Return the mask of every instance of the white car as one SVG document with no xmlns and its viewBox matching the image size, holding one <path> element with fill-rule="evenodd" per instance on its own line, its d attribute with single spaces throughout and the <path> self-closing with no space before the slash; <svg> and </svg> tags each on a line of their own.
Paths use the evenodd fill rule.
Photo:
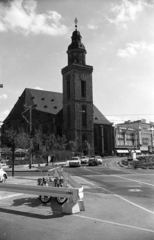
<svg viewBox="0 0 154 240">
<path fill-rule="evenodd" d="M 1 168 L 1 165 L 0 167 L 0 183 L 5 182 L 5 181 L 8 177 L 6 172 Z"/>
<path fill-rule="evenodd" d="M 69 160 L 69 164 L 70 168 L 72 166 L 79 166 L 77 167 L 81 166 L 81 161 L 79 157 L 71 157 L 71 159 Z"/>
<path fill-rule="evenodd" d="M 89 162 L 89 158 L 86 156 L 80 156 L 81 164 L 84 163 L 82 164 L 87 164 Z"/>
<path fill-rule="evenodd" d="M 98 160 L 98 164 L 102 164 L 103 161 L 101 156 L 96 156 L 94 157 Z"/>
</svg>

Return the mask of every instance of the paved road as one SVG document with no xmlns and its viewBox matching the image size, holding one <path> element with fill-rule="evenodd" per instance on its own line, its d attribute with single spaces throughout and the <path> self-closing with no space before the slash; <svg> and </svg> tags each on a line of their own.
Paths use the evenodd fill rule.
<svg viewBox="0 0 154 240">
<path fill-rule="evenodd" d="M 65 171 L 73 175 L 76 180 L 84 187 L 84 200 L 86 211 L 84 211 L 74 215 L 69 216 L 61 214 L 61 207 L 53 199 L 51 205 L 42 206 L 36 196 L 24 195 L 17 196 L 1 199 L 0 204 L 0 230 L 2 234 L 0 240 L 20 239 L 24 240 L 31 239 L 39 239 L 37 240 L 51 239 L 55 240 L 60 239 L 66 240 L 71 239 L 81 239 L 85 240 L 100 239 L 110 240 L 114 239 L 123 240 L 154 240 L 154 170 L 134 170 L 122 168 L 117 165 L 118 159 L 105 159 L 102 165 L 95 167 L 83 166 L 79 168 L 64 168 Z M 21 176 L 14 178 L 15 183 L 22 182 L 25 184 L 36 183 L 38 173 L 31 172 L 27 177 Z"/>
</svg>

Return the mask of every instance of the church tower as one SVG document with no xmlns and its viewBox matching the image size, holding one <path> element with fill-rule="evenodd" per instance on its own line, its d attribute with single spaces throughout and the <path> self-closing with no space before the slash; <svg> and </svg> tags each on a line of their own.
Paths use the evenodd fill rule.
<svg viewBox="0 0 154 240">
<path fill-rule="evenodd" d="M 91 147 L 90 153 L 93 154 L 94 143 L 93 122 L 93 96 L 92 77 L 93 67 L 86 64 L 86 51 L 85 47 L 81 41 L 81 37 L 80 33 L 77 29 L 77 19 L 75 19 L 75 30 L 72 34 L 72 41 L 68 48 L 67 52 L 68 56 L 68 65 L 62 69 L 63 81 L 63 109 L 64 129 L 64 133 L 68 140 L 77 141 L 78 151 L 83 151 L 82 147 L 82 143 L 87 140 Z"/>
</svg>

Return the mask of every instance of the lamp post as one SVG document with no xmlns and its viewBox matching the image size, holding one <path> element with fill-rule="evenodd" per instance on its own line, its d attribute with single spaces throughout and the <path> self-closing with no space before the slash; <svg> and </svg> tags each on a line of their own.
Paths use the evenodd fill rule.
<svg viewBox="0 0 154 240">
<path fill-rule="evenodd" d="M 28 108 L 23 112 L 22 111 L 22 115 L 26 121 L 29 125 L 30 129 L 29 127 L 30 131 L 29 129 L 30 137 L 30 158 L 29 167 L 31 170 L 32 162 L 32 138 L 31 140 L 32 134 L 32 106 L 31 105 L 29 106 L 25 105 L 23 106 Z M 29 116 L 29 122 L 27 119 L 24 115 L 24 113 L 26 113 L 29 109 L 30 118 Z"/>
<path fill-rule="evenodd" d="M 79 143 L 80 141 L 81 153 L 82 151 L 82 113 L 85 113 L 85 110 L 82 110 L 78 112 L 81 114 L 80 117 L 80 140 Z"/>
</svg>

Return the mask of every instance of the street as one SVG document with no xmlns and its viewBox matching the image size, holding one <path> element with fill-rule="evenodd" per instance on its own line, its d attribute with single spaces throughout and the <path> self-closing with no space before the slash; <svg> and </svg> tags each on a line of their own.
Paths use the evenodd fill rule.
<svg viewBox="0 0 154 240">
<path fill-rule="evenodd" d="M 1 240 L 25 239 L 36 239 L 40 240 L 49 239 L 96 239 L 105 239 L 110 240 L 114 239 L 127 240 L 141 240 L 145 239 L 150 240 L 154 240 L 154 174 L 153 170 L 146 170 L 140 169 L 134 170 L 121 167 L 117 164 L 118 158 L 110 158 L 102 160 L 104 164 L 94 167 L 84 165 L 78 168 L 74 168 L 64 167 L 64 171 L 74 176 L 75 180 L 79 182 L 84 188 L 84 197 L 85 211 L 72 215 L 66 215 L 62 214 L 60 204 L 59 206 L 53 198 L 51 204 L 43 205 L 40 203 L 37 196 L 23 194 L 5 195 L 0 199 L 0 222 Z M 32 172 L 15 172 L 14 183 L 23 182 L 23 184 L 35 184 L 36 180 L 40 173 L 31 171 Z M 10 176 L 8 182 L 13 181 Z"/>
</svg>

